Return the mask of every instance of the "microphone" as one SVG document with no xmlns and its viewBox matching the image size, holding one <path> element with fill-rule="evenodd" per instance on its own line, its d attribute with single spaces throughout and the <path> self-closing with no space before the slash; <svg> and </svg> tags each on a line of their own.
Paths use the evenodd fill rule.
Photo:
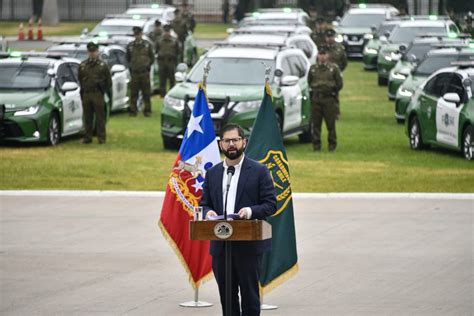
<svg viewBox="0 0 474 316">
<path fill-rule="evenodd" d="M 233 166 L 229 166 L 227 169 L 227 173 L 228 177 L 227 182 L 227 191 L 230 186 L 231 180 L 235 172 L 235 167 Z"/>
<path fill-rule="evenodd" d="M 235 172 L 235 167 L 233 166 L 229 166 L 227 169 L 227 177 L 228 175 L 227 181 L 226 192 L 224 204 L 224 220 L 227 220 L 227 203 L 229 190 L 232 178 Z"/>
</svg>

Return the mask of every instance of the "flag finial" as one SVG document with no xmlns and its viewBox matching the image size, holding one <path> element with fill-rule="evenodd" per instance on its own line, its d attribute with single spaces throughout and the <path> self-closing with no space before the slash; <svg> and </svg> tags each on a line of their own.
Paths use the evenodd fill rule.
<svg viewBox="0 0 474 316">
<path fill-rule="evenodd" d="M 272 96 L 272 92 L 270 84 L 270 79 L 271 67 L 269 66 L 264 62 L 262 62 L 265 68 L 265 87 L 266 93 L 270 96 Z"/>
<path fill-rule="evenodd" d="M 209 60 L 204 63 L 203 71 L 204 70 L 203 74 L 203 78 L 202 83 L 204 88 L 206 87 L 207 83 L 207 78 L 209 74 L 211 67 L 210 68 L 211 60 Z"/>
</svg>

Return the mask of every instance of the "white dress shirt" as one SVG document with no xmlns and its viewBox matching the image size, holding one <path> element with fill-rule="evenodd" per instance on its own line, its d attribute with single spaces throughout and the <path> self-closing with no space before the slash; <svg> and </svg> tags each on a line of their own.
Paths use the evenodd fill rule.
<svg viewBox="0 0 474 316">
<path fill-rule="evenodd" d="M 227 214 L 238 213 L 240 210 L 235 209 L 235 205 L 237 192 L 237 188 L 241 170 L 242 166 L 245 157 L 246 156 L 242 155 L 242 159 L 238 164 L 234 166 L 235 168 L 235 172 L 231 180 L 228 196 L 227 205 Z M 222 179 L 223 205 L 225 208 L 225 201 L 227 186 L 228 175 L 227 172 L 228 166 L 225 159 L 223 163 L 224 170 L 223 179 Z M 251 215 L 252 215 L 252 211 L 250 207 L 245 207 L 247 212 L 246 219 L 250 219 Z"/>
</svg>

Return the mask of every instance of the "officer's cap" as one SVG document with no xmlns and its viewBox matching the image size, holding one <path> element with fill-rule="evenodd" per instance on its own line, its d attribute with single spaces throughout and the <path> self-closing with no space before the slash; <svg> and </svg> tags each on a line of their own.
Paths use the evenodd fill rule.
<svg viewBox="0 0 474 316">
<path fill-rule="evenodd" d="M 171 31 L 171 25 L 167 24 L 165 25 L 164 25 L 163 29 L 166 33 L 167 32 Z"/>
<path fill-rule="evenodd" d="M 138 34 L 142 33 L 142 28 L 137 26 L 135 26 L 132 28 L 134 35 L 138 35 Z"/>
<path fill-rule="evenodd" d="M 326 54 L 328 52 L 328 48 L 327 45 L 323 45 L 320 47 L 318 47 L 318 54 Z"/>
<path fill-rule="evenodd" d="M 333 29 L 328 29 L 329 30 L 326 30 L 325 34 L 327 35 L 325 36 L 331 37 L 336 35 L 336 31 Z"/>
<path fill-rule="evenodd" d="M 161 21 L 157 19 L 156 19 L 154 23 L 155 26 L 161 26 Z"/>
<path fill-rule="evenodd" d="M 98 49 L 98 45 L 95 43 L 91 41 L 89 42 L 88 42 L 87 46 L 87 50 L 90 52 L 97 51 Z"/>
</svg>

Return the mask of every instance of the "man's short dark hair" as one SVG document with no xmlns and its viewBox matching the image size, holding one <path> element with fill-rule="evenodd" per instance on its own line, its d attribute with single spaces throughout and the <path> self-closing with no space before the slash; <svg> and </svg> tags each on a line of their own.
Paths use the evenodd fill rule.
<svg viewBox="0 0 474 316">
<path fill-rule="evenodd" d="M 220 139 L 222 139 L 224 134 L 229 131 L 233 130 L 237 130 L 240 137 L 245 138 L 245 136 L 244 131 L 240 125 L 234 123 L 230 123 L 221 128 L 220 133 Z"/>
</svg>

